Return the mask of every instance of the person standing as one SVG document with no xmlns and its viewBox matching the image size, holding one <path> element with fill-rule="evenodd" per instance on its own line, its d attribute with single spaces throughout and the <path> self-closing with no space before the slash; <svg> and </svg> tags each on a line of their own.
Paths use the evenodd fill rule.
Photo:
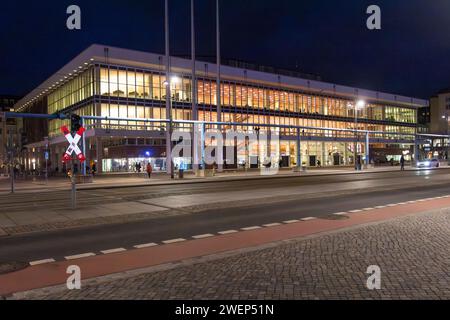
<svg viewBox="0 0 450 320">
<path fill-rule="evenodd" d="M 146 167 L 146 171 L 148 175 L 149 180 L 151 178 L 152 170 L 152 166 L 150 162 L 149 162 Z"/>
<path fill-rule="evenodd" d="M 404 171 L 405 159 L 403 155 L 402 155 L 400 160 L 401 170 L 402 171 Z"/>
<path fill-rule="evenodd" d="M 95 176 L 97 169 L 96 168 L 96 164 L 97 163 L 93 162 L 92 167 L 92 175 Z"/>
</svg>

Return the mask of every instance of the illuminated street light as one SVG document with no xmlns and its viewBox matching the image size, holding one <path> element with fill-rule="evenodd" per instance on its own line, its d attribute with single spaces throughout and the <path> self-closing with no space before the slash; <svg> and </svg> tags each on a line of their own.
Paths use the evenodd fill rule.
<svg viewBox="0 0 450 320">
<path fill-rule="evenodd" d="M 357 103 L 357 108 L 364 108 L 366 104 L 367 103 L 363 100 L 359 100 Z"/>
<path fill-rule="evenodd" d="M 171 82 L 172 84 L 176 84 L 181 83 L 181 78 L 177 76 L 172 76 L 171 78 Z"/>
</svg>

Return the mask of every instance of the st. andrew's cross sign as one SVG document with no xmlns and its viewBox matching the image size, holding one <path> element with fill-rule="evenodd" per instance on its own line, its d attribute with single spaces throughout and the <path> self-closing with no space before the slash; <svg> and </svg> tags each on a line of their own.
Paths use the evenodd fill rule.
<svg viewBox="0 0 450 320">
<path fill-rule="evenodd" d="M 77 159 L 81 162 L 87 161 L 85 156 L 80 149 L 78 145 L 79 142 L 82 136 L 85 131 L 85 127 L 80 127 L 76 133 L 74 137 L 66 126 L 62 126 L 61 129 L 62 132 L 69 143 L 69 145 L 64 155 L 63 156 L 63 162 L 67 162 L 71 160 L 72 160 L 72 154 L 75 152 Z"/>
</svg>

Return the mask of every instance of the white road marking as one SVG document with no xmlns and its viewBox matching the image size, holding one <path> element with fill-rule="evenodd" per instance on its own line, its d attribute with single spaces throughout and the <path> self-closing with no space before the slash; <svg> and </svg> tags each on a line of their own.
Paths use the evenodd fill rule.
<svg viewBox="0 0 450 320">
<path fill-rule="evenodd" d="M 161 242 L 165 244 L 169 244 L 176 243 L 186 241 L 186 239 L 182 238 L 178 238 L 176 239 L 172 239 L 163 241 Z"/>
<path fill-rule="evenodd" d="M 398 204 L 396 203 L 392 203 L 394 204 L 388 204 L 387 207 L 391 207 L 398 206 Z"/>
<path fill-rule="evenodd" d="M 124 248 L 114 248 L 116 249 L 112 249 L 100 251 L 103 254 L 109 254 L 121 252 L 126 251 L 126 249 Z"/>
<path fill-rule="evenodd" d="M 375 209 L 387 208 L 386 207 L 386 206 L 376 206 Z"/>
<path fill-rule="evenodd" d="M 134 248 L 138 249 L 157 246 L 159 245 L 155 243 L 147 243 L 145 244 L 135 245 Z"/>
<path fill-rule="evenodd" d="M 307 217 L 299 219 L 302 221 L 306 221 L 315 220 L 318 218 L 312 217 Z"/>
<path fill-rule="evenodd" d="M 364 210 L 358 209 L 354 210 L 347 211 L 350 213 L 357 213 L 362 211 Z"/>
<path fill-rule="evenodd" d="M 364 211 L 374 210 L 374 208 L 373 207 L 370 207 L 362 209 Z"/>
<path fill-rule="evenodd" d="M 40 260 L 29 262 L 29 263 L 31 266 L 43 264 L 55 262 L 55 259 L 51 259 L 53 258 L 50 259 L 46 259 Z"/>
<path fill-rule="evenodd" d="M 398 205 L 405 205 L 408 203 L 406 202 L 402 202 L 398 203 Z"/>
<path fill-rule="evenodd" d="M 280 223 L 272 223 L 268 224 L 265 224 L 262 226 L 267 227 L 272 227 L 279 226 L 282 224 Z"/>
<path fill-rule="evenodd" d="M 217 233 L 223 235 L 229 234 L 236 233 L 239 231 L 235 230 L 228 230 L 219 232 Z"/>
<path fill-rule="evenodd" d="M 241 228 L 241 230 L 245 231 L 249 231 L 263 228 L 259 226 L 253 226 L 249 227 Z"/>
<path fill-rule="evenodd" d="M 345 215 L 348 213 L 346 212 L 336 212 L 338 213 L 333 213 L 333 215 L 337 215 L 340 216 Z"/>
<path fill-rule="evenodd" d="M 68 256 L 65 257 L 66 260 L 71 260 L 83 258 L 94 256 L 95 256 L 95 253 L 89 252 L 91 253 L 85 253 L 76 255 Z"/>
<path fill-rule="evenodd" d="M 415 203 L 417 201 L 413 200 L 415 201 L 409 201 L 406 203 L 412 204 L 410 203 Z"/>
<path fill-rule="evenodd" d="M 283 221 L 284 224 L 290 224 L 299 222 L 299 220 L 294 220 L 296 219 L 293 220 Z"/>
<path fill-rule="evenodd" d="M 215 236 L 212 234 L 203 234 L 201 235 L 197 235 L 192 237 L 192 238 L 197 239 L 201 239 Z"/>
</svg>

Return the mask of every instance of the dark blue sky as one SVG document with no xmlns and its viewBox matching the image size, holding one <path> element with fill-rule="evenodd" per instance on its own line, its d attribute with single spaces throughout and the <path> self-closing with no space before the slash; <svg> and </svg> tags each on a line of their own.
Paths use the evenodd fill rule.
<svg viewBox="0 0 450 320">
<path fill-rule="evenodd" d="M 222 0 L 222 54 L 224 58 L 243 60 L 260 64 L 295 70 L 297 64 L 302 71 L 318 74 L 326 81 L 382 91 L 425 98 L 450 85 L 450 0 L 444 0 L 260 0 Z M 90 0 L 28 1 L 3 1 L 0 15 L 0 93 L 11 94 L 24 94 L 35 87 L 92 43 L 96 43 L 154 52 L 163 52 L 163 0 L 112 0 L 106 1 Z M 171 0 L 171 37 L 173 54 L 186 54 L 190 52 L 190 28 L 189 16 L 190 0 Z M 215 0 L 196 0 L 197 9 L 197 49 L 199 55 L 215 55 Z M 382 31 L 369 31 L 366 27 L 366 8 L 371 4 L 378 4 L 382 10 Z M 71 4 L 80 5 L 82 12 L 82 31 L 69 31 L 65 26 L 67 17 L 66 8 Z"/>
</svg>

